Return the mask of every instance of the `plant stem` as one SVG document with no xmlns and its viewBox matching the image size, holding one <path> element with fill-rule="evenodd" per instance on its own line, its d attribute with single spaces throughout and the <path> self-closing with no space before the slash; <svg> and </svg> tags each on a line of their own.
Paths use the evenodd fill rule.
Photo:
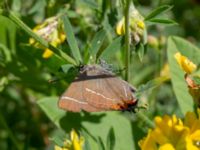
<svg viewBox="0 0 200 150">
<path fill-rule="evenodd" d="M 126 66 L 125 79 L 127 81 L 129 81 L 130 76 L 129 71 L 130 73 L 130 35 L 129 31 L 130 33 L 129 28 L 129 12 L 130 4 L 130 0 L 127 0 L 126 2 L 125 11 L 124 9 L 125 21 L 125 68 Z"/>
<path fill-rule="evenodd" d="M 154 128 L 155 126 L 153 122 L 153 121 L 150 120 L 146 115 L 141 112 L 137 112 L 137 117 L 144 121 L 150 128 Z"/>
<path fill-rule="evenodd" d="M 161 56 L 162 58 L 161 52 L 158 48 L 157 62 L 157 67 L 156 76 L 159 76 L 160 74 L 162 65 L 161 64 L 161 58 L 162 60 Z"/>
<path fill-rule="evenodd" d="M 1 113 L 0 111 L 0 123 L 8 133 L 9 136 L 11 140 L 15 146 L 17 150 L 22 150 L 21 146 L 19 145 L 15 137 L 10 129 L 7 124 L 5 119 Z"/>
<path fill-rule="evenodd" d="M 59 56 L 60 56 L 70 63 L 74 65 L 77 65 L 74 59 L 62 51 L 55 47 L 50 44 L 42 38 L 36 34 L 22 21 L 16 16 L 14 12 L 10 11 L 8 11 L 0 9 L 0 15 L 4 15 L 4 16 L 9 18 L 11 20 L 19 27 L 22 29 L 33 38 L 39 43 L 45 47 L 49 48 L 50 49 L 56 54 Z"/>
<path fill-rule="evenodd" d="M 164 60 L 163 55 L 163 51 L 161 47 L 159 47 L 156 49 L 158 52 L 158 56 L 157 54 L 158 58 L 158 61 L 157 59 L 158 64 L 157 67 L 158 65 L 157 70 L 156 76 L 159 76 L 162 69 L 163 63 L 163 58 Z"/>
</svg>

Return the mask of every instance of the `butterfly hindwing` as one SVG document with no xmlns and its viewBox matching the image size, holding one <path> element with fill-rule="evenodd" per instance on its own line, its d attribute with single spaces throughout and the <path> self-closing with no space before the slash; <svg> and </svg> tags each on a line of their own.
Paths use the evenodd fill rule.
<svg viewBox="0 0 200 150">
<path fill-rule="evenodd" d="M 99 111 L 98 109 L 94 107 L 89 105 L 85 100 L 83 96 L 83 87 L 84 81 L 82 81 L 76 80 L 72 82 L 68 88 L 60 98 L 59 102 L 58 103 L 59 107 L 68 111 L 79 112 L 82 110 L 88 111 L 90 112 Z"/>
<path fill-rule="evenodd" d="M 91 65 L 89 66 L 85 66 L 83 70 L 79 73 L 78 77 L 71 83 L 69 87 L 64 93 L 61 97 L 58 104 L 60 108 L 64 109 L 68 111 L 79 112 L 82 110 L 90 112 L 109 110 L 122 110 L 126 109 L 131 105 L 135 105 L 136 99 L 133 94 L 134 94 L 134 88 L 133 88 L 125 81 L 116 76 L 112 73 L 99 66 L 95 65 Z"/>
</svg>

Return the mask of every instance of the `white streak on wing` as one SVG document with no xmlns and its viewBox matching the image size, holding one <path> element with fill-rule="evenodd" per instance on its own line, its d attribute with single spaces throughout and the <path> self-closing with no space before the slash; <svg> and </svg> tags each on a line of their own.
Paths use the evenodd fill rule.
<svg viewBox="0 0 200 150">
<path fill-rule="evenodd" d="M 124 85 L 123 87 L 125 94 L 125 96 L 128 97 L 127 94 L 126 87 Z"/>
<path fill-rule="evenodd" d="M 85 88 L 86 90 L 87 91 L 102 97 L 108 100 L 115 101 L 117 100 L 110 98 L 106 97 L 103 95 L 88 88 Z"/>
<path fill-rule="evenodd" d="M 62 96 L 61 99 L 71 100 L 72 101 L 82 104 L 89 104 L 87 102 L 83 102 L 73 98 L 65 96 Z"/>
</svg>

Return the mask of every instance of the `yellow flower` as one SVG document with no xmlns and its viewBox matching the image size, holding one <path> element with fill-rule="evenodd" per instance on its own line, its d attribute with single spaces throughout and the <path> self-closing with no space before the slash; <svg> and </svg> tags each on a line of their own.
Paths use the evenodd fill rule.
<svg viewBox="0 0 200 150">
<path fill-rule="evenodd" d="M 137 23 L 138 28 L 143 29 L 145 29 L 145 25 L 143 21 L 142 20 L 138 20 Z"/>
<path fill-rule="evenodd" d="M 170 144 L 168 143 L 163 145 L 158 149 L 161 150 L 175 150 L 175 148 Z"/>
<path fill-rule="evenodd" d="M 186 140 L 187 140 L 187 149 L 190 150 L 200 150 L 200 109 L 198 109 L 197 113 L 197 117 L 195 113 L 190 112 L 186 114 L 185 118 L 185 122 L 184 122 L 186 126 L 190 128 L 190 133 Z"/>
<path fill-rule="evenodd" d="M 75 130 L 72 130 L 70 133 L 70 140 L 65 140 L 64 142 L 64 146 L 62 147 L 57 146 L 56 144 L 55 149 L 56 150 L 81 150 L 83 149 L 84 139 L 83 137 L 79 137 L 77 133 L 76 134 Z"/>
<path fill-rule="evenodd" d="M 140 143 L 138 143 L 141 149 L 142 150 L 157 150 L 157 146 L 155 141 L 153 139 L 152 134 L 152 130 L 149 130 L 147 137 L 146 137 L 143 139 L 138 142 Z"/>
<path fill-rule="evenodd" d="M 124 21 L 125 21 L 123 17 L 117 24 L 116 29 L 116 33 L 119 35 L 124 35 L 125 33 L 125 25 Z"/>
<path fill-rule="evenodd" d="M 52 56 L 53 54 L 53 52 L 47 48 L 47 50 L 46 48 L 42 56 L 44 58 L 48 58 Z"/>
<path fill-rule="evenodd" d="M 43 38 L 47 41 L 52 45 L 56 47 L 65 41 L 66 37 L 63 30 L 63 25 L 61 21 L 56 17 L 53 17 L 46 19 L 44 22 L 38 25 L 34 28 L 33 27 L 33 32 L 34 32 Z M 34 45 L 34 46 L 39 48 L 44 49 L 43 58 L 48 58 L 52 56 L 53 54 L 53 52 L 49 49 L 42 46 L 38 43 L 32 38 L 30 38 L 29 41 L 30 44 Z"/>
<path fill-rule="evenodd" d="M 191 74 L 192 72 L 196 70 L 197 66 L 191 61 L 186 57 L 182 55 L 178 52 L 177 52 L 174 56 L 179 65 L 187 74 Z"/>
<path fill-rule="evenodd" d="M 171 117 L 167 115 L 163 117 L 155 117 L 155 128 L 151 130 L 149 130 L 147 137 L 139 141 L 139 145 L 141 149 L 142 150 L 200 150 L 200 120 L 199 116 L 200 114 L 200 110 L 198 110 L 198 115 L 197 115 L 193 112 L 188 112 L 185 116 L 185 118 L 183 122 L 180 118 L 178 118 L 174 115 Z"/>
<path fill-rule="evenodd" d="M 142 39 L 143 41 L 144 32 L 146 29 L 144 21 L 144 19 L 135 8 L 131 11 L 130 12 L 130 16 L 129 20 L 130 24 L 129 29 L 130 27 L 131 40 L 137 43 L 139 43 Z M 124 17 L 117 23 L 116 28 L 116 33 L 119 35 L 125 35 L 125 19 Z"/>
<path fill-rule="evenodd" d="M 60 147 L 56 145 L 54 148 L 54 150 L 68 150 L 70 149 Z"/>
</svg>

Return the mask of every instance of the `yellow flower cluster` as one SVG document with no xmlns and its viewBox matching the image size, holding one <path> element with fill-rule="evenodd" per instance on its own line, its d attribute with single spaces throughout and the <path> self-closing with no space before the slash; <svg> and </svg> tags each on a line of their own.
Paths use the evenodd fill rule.
<svg viewBox="0 0 200 150">
<path fill-rule="evenodd" d="M 147 136 L 139 142 L 139 147 L 140 145 L 141 150 L 200 150 L 200 111 L 199 109 L 197 115 L 193 112 L 188 112 L 185 116 L 185 118 L 183 122 L 180 118 L 178 118 L 174 115 L 171 117 L 167 115 L 163 117 L 155 117 L 155 123 L 156 125 L 154 129 L 149 131 Z"/>
<path fill-rule="evenodd" d="M 145 29 L 144 19 L 143 18 L 135 8 L 134 10 L 130 12 L 130 18 L 129 20 L 130 24 L 130 28 L 131 38 L 134 42 L 139 43 L 143 38 L 144 33 Z M 119 35 L 124 35 L 125 33 L 125 18 L 123 17 L 117 24 L 116 29 L 116 33 Z"/>
<path fill-rule="evenodd" d="M 77 133 L 76 134 L 75 130 L 72 130 L 70 134 L 70 140 L 68 140 L 64 141 L 64 146 L 62 147 L 60 147 L 56 145 L 54 149 L 55 150 L 81 150 L 83 149 L 84 139 L 83 137 L 79 137 Z"/>
<path fill-rule="evenodd" d="M 192 72 L 196 70 L 197 66 L 191 61 L 186 57 L 182 55 L 178 52 L 178 54 L 177 52 L 174 56 L 179 65 L 187 74 L 191 74 Z"/>
<path fill-rule="evenodd" d="M 43 38 L 47 41 L 52 45 L 56 47 L 62 43 L 63 43 L 66 38 L 66 34 L 65 36 L 63 29 L 63 25 L 60 20 L 56 17 L 52 17 L 47 19 L 43 22 L 44 23 L 37 25 L 34 29 L 33 27 L 33 32 L 34 32 Z M 53 55 L 53 53 L 50 49 L 46 48 L 43 47 L 32 38 L 30 38 L 29 41 L 29 43 L 39 48 L 41 48 L 45 50 L 43 54 L 43 58 L 48 58 Z"/>
</svg>

